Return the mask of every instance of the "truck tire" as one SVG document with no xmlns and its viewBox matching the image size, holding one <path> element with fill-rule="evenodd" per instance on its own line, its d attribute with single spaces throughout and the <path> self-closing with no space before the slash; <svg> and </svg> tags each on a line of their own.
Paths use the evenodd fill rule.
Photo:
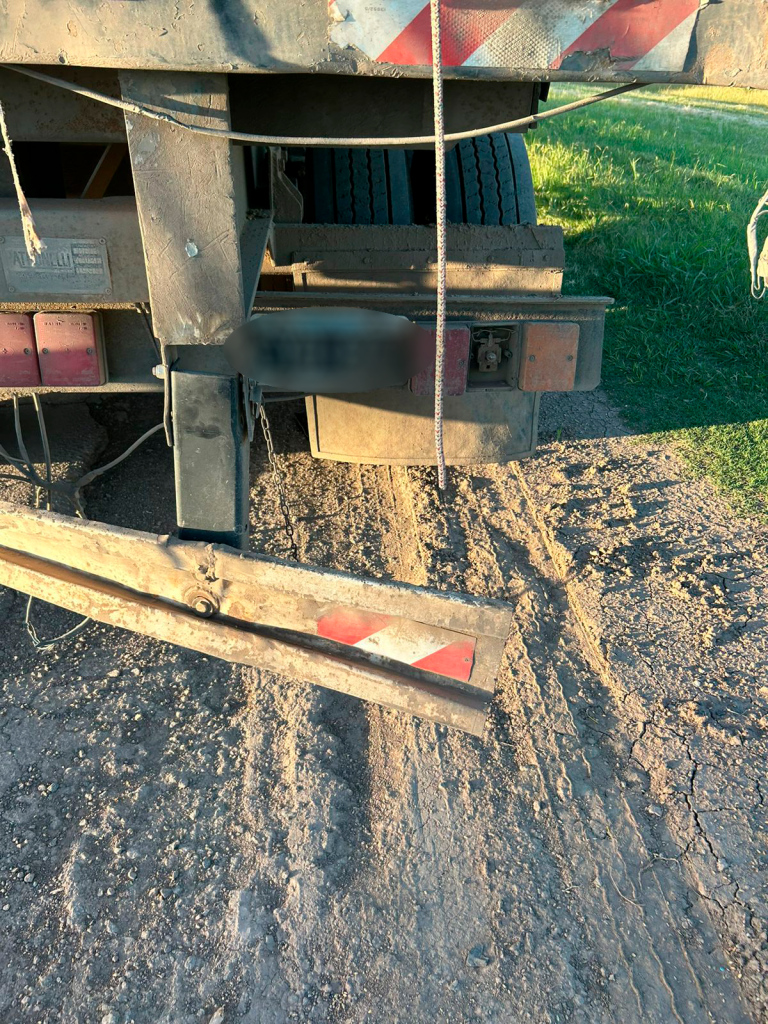
<svg viewBox="0 0 768 1024">
<path fill-rule="evenodd" d="M 413 223 L 413 209 L 408 168 L 408 154 L 400 150 L 335 148 L 310 150 L 308 156 L 308 172 L 310 199 L 309 217 L 313 223 L 339 224 L 383 224 L 406 225 Z"/>
<path fill-rule="evenodd" d="M 446 154 L 446 200 L 448 221 L 456 224 L 497 225 L 537 223 L 533 184 L 525 142 L 522 135 L 514 133 L 498 133 L 461 141 Z M 435 222 L 434 175 L 434 155 L 428 151 L 416 151 L 414 155 L 412 169 L 417 223 L 427 224 Z"/>
</svg>

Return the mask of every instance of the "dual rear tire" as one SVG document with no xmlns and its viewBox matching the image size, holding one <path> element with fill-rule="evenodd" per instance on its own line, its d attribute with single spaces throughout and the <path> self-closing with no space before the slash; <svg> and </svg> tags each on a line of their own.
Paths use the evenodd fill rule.
<svg viewBox="0 0 768 1024">
<path fill-rule="evenodd" d="M 342 224 L 430 224 L 435 222 L 435 154 L 429 150 L 337 149 L 308 150 L 307 201 L 306 220 L 315 223 Z M 521 134 L 499 133 L 462 141 L 446 153 L 446 201 L 448 222 L 457 224 L 496 225 L 536 223 L 534 191 L 524 138 Z"/>
</svg>

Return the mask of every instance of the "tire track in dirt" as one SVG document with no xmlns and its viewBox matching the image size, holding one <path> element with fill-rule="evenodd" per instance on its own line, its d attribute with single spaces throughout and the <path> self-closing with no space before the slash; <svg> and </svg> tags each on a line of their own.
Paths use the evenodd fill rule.
<svg viewBox="0 0 768 1024">
<path fill-rule="evenodd" d="M 539 695 L 528 723 L 537 737 L 536 754 L 544 784 L 551 797 L 550 806 L 567 822 L 563 835 L 571 847 L 585 825 L 580 816 L 570 813 L 587 793 L 590 805 L 584 819 L 610 836 L 623 833 L 621 843 L 588 843 L 586 857 L 598 866 L 606 844 L 610 851 L 592 885 L 599 881 L 603 904 L 614 904 L 610 911 L 622 924 L 613 931 L 620 939 L 630 922 L 632 941 L 623 966 L 634 979 L 629 987 L 641 994 L 644 1019 L 698 1020 L 720 1004 L 724 994 L 728 1017 L 719 1017 L 716 1009 L 711 1019 L 739 1019 L 733 986 L 723 986 L 709 956 L 692 965 L 674 921 L 674 913 L 660 892 L 641 884 L 640 870 L 652 863 L 640 834 L 637 818 L 622 798 L 615 799 L 618 781 L 604 764 L 600 773 L 584 757 L 561 756 L 551 738 L 567 731 L 583 747 L 585 738 L 570 711 L 561 680 L 569 680 L 571 693 L 604 680 L 604 670 L 597 673 L 597 681 L 582 656 L 574 622 L 561 629 L 570 609 L 554 586 L 552 567 L 542 557 L 544 545 L 531 529 L 531 515 L 517 487 L 511 486 L 510 469 L 492 467 L 478 488 L 473 479 L 454 470 L 458 493 L 452 506 L 463 521 L 471 560 L 495 581 L 501 573 L 500 558 L 509 562 L 509 539 L 516 554 L 513 573 L 527 575 L 527 596 L 533 595 L 528 613 L 517 616 L 524 666 Z M 586 908 L 585 920 L 593 922 L 594 939 L 602 938 L 602 913 L 600 905 Z M 575 648 L 552 672 L 552 660 L 564 646 Z M 641 920 L 627 922 L 628 912 L 617 899 L 643 912 Z M 538 558 L 538 573 L 520 557 L 521 549 Z M 704 938 L 712 930 L 702 915 L 697 923 Z M 625 878 L 634 897 L 626 898 L 619 887 Z M 468 572 L 456 584 L 472 591 Z M 475 524 L 483 521 L 493 526 L 485 533 L 476 530 Z M 644 928 L 644 917 L 651 923 L 642 943 L 637 941 Z M 573 765 L 586 769 L 582 778 L 573 778 Z M 561 620 L 553 629 L 553 610 Z M 549 574 L 548 587 L 542 584 L 542 574 Z M 539 723 L 548 721 L 548 729 L 536 728 Z M 623 878 L 613 878 L 618 865 Z M 598 785 L 605 787 L 600 800 Z M 523 530 L 509 530 L 510 524 Z"/>
<path fill-rule="evenodd" d="M 0 731 L 9 783 L 0 810 L 19 838 L 10 890 L 14 904 L 26 896 L 30 941 L 17 942 L 4 922 L 3 949 L 14 966 L 3 1011 L 38 1004 L 44 1024 L 74 1024 L 83 1015 L 112 1024 L 201 1024 L 220 1006 L 229 1021 L 404 1024 L 537 1022 L 587 1024 L 746 1022 L 710 922 L 680 869 L 679 850 L 660 823 L 642 823 L 649 796 L 645 772 L 630 770 L 631 754 L 643 756 L 621 679 L 607 678 L 584 639 L 519 486 L 507 468 L 452 471 L 449 502 L 440 501 L 432 470 L 362 467 L 312 461 L 293 412 L 285 408 L 272 416 L 296 516 L 302 560 L 382 577 L 506 598 L 519 609 L 484 741 L 307 685 L 211 661 L 118 631 L 96 629 L 38 671 L 16 625 L 10 635 L 19 662 L 2 661 L 5 691 L 14 701 L 8 726 Z M 104 520 L 155 529 L 168 516 L 168 452 L 157 445 L 144 465 L 122 464 L 93 495 L 93 507 Z M 254 449 L 252 485 L 254 547 L 282 555 L 285 548 L 263 451 Z M 45 861 L 38 852 L 47 797 L 37 792 L 57 778 L 60 822 Z M 40 893 L 25 885 L 17 864 L 31 864 L 41 881 Z M 40 763 L 27 779 L 23 755 Z"/>
</svg>

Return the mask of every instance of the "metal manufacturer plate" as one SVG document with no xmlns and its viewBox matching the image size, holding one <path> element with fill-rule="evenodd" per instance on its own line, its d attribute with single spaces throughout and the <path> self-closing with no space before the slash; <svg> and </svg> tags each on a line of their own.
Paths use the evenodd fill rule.
<svg viewBox="0 0 768 1024">
<path fill-rule="evenodd" d="M 60 238 L 42 238 L 46 247 L 33 266 L 27 254 L 23 236 L 0 237 L 0 259 L 8 292 L 23 295 L 72 295 L 85 296 L 110 295 L 112 290 L 106 243 L 106 239 Z"/>
</svg>

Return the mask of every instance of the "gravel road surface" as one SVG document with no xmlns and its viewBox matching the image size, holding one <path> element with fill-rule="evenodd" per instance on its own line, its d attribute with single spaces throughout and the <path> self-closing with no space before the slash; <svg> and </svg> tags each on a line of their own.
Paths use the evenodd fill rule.
<svg viewBox="0 0 768 1024">
<path fill-rule="evenodd" d="M 273 407 L 273 430 L 286 469 L 303 562 L 509 600 L 517 610 L 486 735 L 481 740 L 310 686 L 97 625 L 51 653 L 35 654 L 23 628 L 24 598 L 0 588 L 0 1020 L 4 1024 L 278 1024 L 282 1022 L 552 1024 L 742 1024 L 768 1021 L 768 862 L 765 765 L 768 752 L 768 529 L 750 520 L 736 520 L 707 485 L 687 479 L 671 451 L 627 436 L 599 393 L 546 399 L 542 449 L 526 463 L 451 471 L 449 499 L 440 501 L 433 470 L 350 466 L 312 461 L 298 404 Z M 161 417 L 156 398 L 52 407 L 50 420 L 57 474 L 70 476 L 106 461 Z M 161 435 L 89 489 L 86 511 L 94 519 L 163 533 L 173 526 L 172 465 Z M 286 553 L 263 447 L 255 448 L 253 470 L 253 546 L 260 551 Z M 59 631 L 71 618 L 45 605 L 34 610 L 41 634 Z M 27 486 L 3 480 L 0 497 L 29 504 Z"/>
</svg>

